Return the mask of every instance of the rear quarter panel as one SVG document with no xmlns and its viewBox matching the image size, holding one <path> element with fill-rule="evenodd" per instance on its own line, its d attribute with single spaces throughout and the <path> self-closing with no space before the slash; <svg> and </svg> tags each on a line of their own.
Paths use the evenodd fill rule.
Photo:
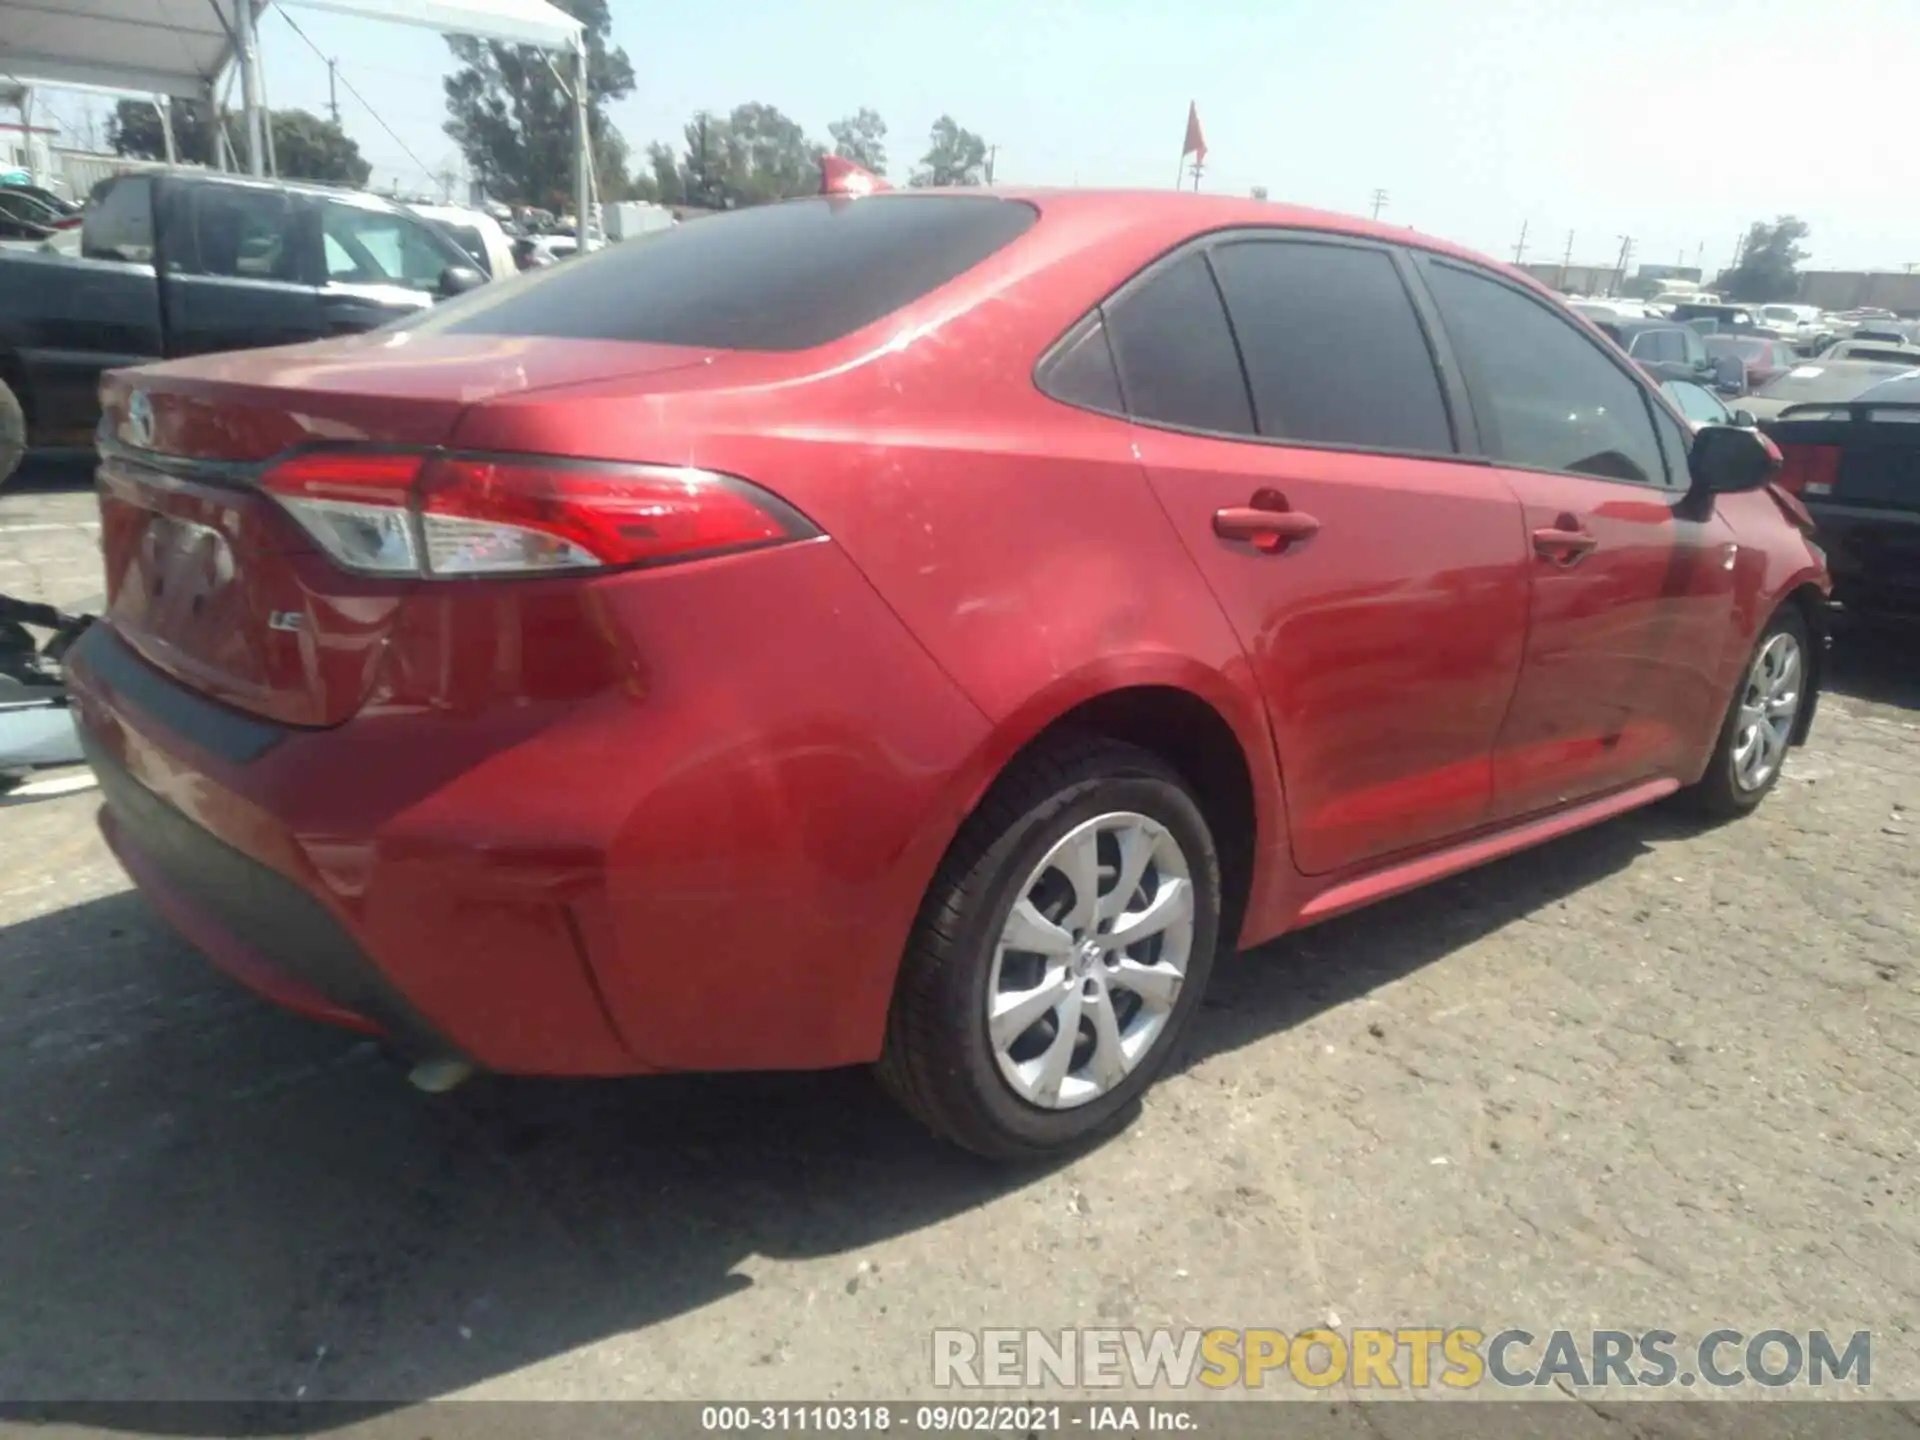
<svg viewBox="0 0 1920 1440">
<path fill-rule="evenodd" d="M 930 823 L 951 831 L 1017 750 L 1073 706 L 1114 689 L 1155 684 L 1187 690 L 1214 706 L 1238 737 L 1251 775 L 1260 846 L 1282 845 L 1280 777 L 1263 708 L 1238 641 L 1160 507 L 1134 454 L 1130 424 L 1058 404 L 1036 390 L 1032 369 L 1053 341 L 1123 280 L 1192 230 L 1161 218 L 1125 231 L 1070 211 L 1064 220 L 1045 219 L 1018 244 L 895 316 L 829 349 L 783 359 L 728 357 L 756 378 L 715 390 L 670 389 L 638 398 L 618 382 L 482 405 L 463 421 L 458 442 L 476 448 L 547 449 L 561 437 L 588 434 L 604 457 L 698 466 L 751 479 L 795 505 L 837 542 L 928 655 L 986 717 L 990 733 L 950 776 Z M 1262 905 L 1258 878 L 1248 928 Z M 1256 878 L 1276 868 L 1256 860 Z"/>
</svg>

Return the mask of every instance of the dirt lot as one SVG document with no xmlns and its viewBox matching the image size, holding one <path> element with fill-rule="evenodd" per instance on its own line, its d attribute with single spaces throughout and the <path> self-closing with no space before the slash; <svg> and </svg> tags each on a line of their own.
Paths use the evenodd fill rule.
<svg viewBox="0 0 1920 1440">
<path fill-rule="evenodd" d="M 1660 810 L 1639 815 L 1274 945 L 1222 967 L 1190 1065 L 1159 1087 L 1123 1137 L 1048 1171 L 997 1172 L 924 1140 L 857 1073 L 562 1084 L 481 1080 L 442 1100 L 416 1095 L 371 1047 L 266 1008 L 216 977 L 142 907 L 96 838 L 88 793 L 0 804 L 0 1401 L 60 1397 L 899 1397 L 929 1390 L 929 1331 L 937 1325 L 1443 1325 L 1873 1330 L 1875 1394 L 1920 1398 L 1920 891 L 1920 643 L 1889 635 L 1845 637 L 1814 740 L 1755 819 L 1703 832 Z M 85 475 L 46 469 L 0 499 L 0 589 L 72 602 L 98 589 Z"/>
</svg>

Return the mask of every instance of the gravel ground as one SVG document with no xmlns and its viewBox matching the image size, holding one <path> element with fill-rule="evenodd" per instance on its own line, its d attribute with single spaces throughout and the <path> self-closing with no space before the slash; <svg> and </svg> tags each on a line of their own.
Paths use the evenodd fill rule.
<svg viewBox="0 0 1920 1440">
<path fill-rule="evenodd" d="M 216 977 L 142 906 L 95 836 L 91 794 L 0 801 L 0 1398 L 895 1397 L 929 1393 L 932 1327 L 1382 1325 L 1873 1330 L 1875 1395 L 1920 1398 L 1920 1227 L 1913 1182 L 1920 1124 L 1920 848 L 1920 645 L 1892 633 L 1845 635 L 1813 740 L 1757 817 L 1705 831 L 1657 808 L 1272 945 L 1221 967 L 1189 1065 L 1157 1088 L 1125 1135 L 1045 1171 L 998 1171 L 938 1147 L 893 1113 L 862 1074 L 676 1078 L 592 1085 L 480 1080 L 440 1100 L 414 1093 L 370 1046 L 271 1010 Z M 84 473 L 44 467 L 0 498 L 0 589 L 70 604 L 99 588 Z"/>
</svg>

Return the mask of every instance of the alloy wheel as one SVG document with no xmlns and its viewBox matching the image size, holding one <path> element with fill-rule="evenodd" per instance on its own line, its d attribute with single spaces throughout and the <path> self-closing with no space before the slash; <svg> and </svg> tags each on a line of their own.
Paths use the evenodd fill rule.
<svg viewBox="0 0 1920 1440">
<path fill-rule="evenodd" d="M 1805 670 L 1800 642 L 1794 634 L 1784 630 L 1773 634 L 1756 656 L 1744 683 L 1731 755 L 1734 782 L 1744 791 L 1753 792 L 1764 788 L 1777 772 L 1785 756 L 1800 706 Z"/>
<path fill-rule="evenodd" d="M 1023 881 L 997 940 L 986 993 L 988 1039 L 1001 1075 L 1020 1098 L 1045 1109 L 1068 1109 L 1090 1102 L 1122 1083 L 1164 1033 L 1184 982 L 1193 947 L 1195 900 L 1188 860 L 1167 827 L 1140 813 L 1114 811 L 1080 823 L 1057 841 Z"/>
</svg>

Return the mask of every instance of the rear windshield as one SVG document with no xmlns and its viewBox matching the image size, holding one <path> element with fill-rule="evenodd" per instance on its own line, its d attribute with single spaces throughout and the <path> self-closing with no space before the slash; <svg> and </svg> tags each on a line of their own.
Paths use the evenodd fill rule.
<svg viewBox="0 0 1920 1440">
<path fill-rule="evenodd" d="M 1766 358 L 1770 352 L 1772 342 L 1762 337 L 1714 335 L 1708 338 L 1706 342 L 1709 352 L 1716 355 L 1735 354 L 1748 358 Z"/>
<path fill-rule="evenodd" d="M 816 197 L 699 219 L 639 241 L 627 241 L 496 289 L 476 291 L 407 323 L 420 332 L 614 340 L 745 350 L 797 351 L 832 342 L 878 320 L 963 273 L 1032 227 L 1038 213 L 1026 204 L 982 196 L 882 196 L 860 198 Z"/>
</svg>

